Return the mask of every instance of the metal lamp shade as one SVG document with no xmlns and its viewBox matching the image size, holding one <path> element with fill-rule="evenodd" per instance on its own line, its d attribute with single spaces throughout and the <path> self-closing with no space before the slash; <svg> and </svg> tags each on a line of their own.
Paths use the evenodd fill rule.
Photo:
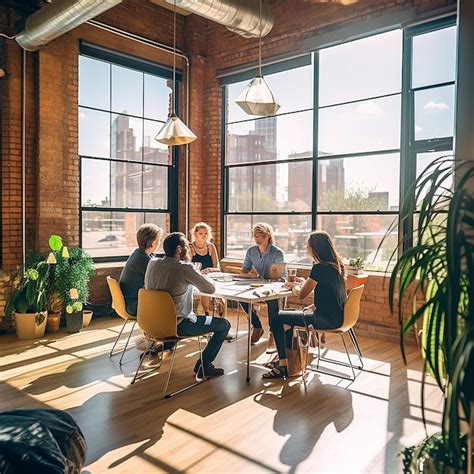
<svg viewBox="0 0 474 474">
<path fill-rule="evenodd" d="M 197 138 L 195 134 L 175 115 L 173 113 L 168 119 L 156 136 L 155 140 L 166 145 L 182 145 L 190 143 Z"/>
<path fill-rule="evenodd" d="M 236 102 L 248 115 L 264 116 L 268 116 L 276 114 L 280 107 L 263 76 L 257 76 L 249 83 L 236 100 Z"/>
</svg>

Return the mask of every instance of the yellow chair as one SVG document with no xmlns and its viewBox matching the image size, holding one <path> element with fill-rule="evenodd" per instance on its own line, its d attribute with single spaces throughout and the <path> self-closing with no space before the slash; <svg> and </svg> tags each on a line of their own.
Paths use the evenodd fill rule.
<svg viewBox="0 0 474 474">
<path fill-rule="evenodd" d="M 169 398 L 197 385 L 206 378 L 203 370 L 203 379 L 196 378 L 196 382 L 190 385 L 169 394 L 167 394 L 168 387 L 175 360 L 178 342 L 183 339 L 188 339 L 192 337 L 196 337 L 198 341 L 199 350 L 201 361 L 201 367 L 204 367 L 202 356 L 201 342 L 201 338 L 205 334 L 197 336 L 179 336 L 177 333 L 177 318 L 176 309 L 174 301 L 169 293 L 163 291 L 140 289 L 138 296 L 138 304 L 137 319 L 138 325 L 146 337 L 153 342 L 152 346 L 142 354 L 137 370 L 131 382 L 132 385 L 136 380 L 140 369 L 146 354 L 152 351 L 156 344 L 163 344 L 166 342 L 175 342 L 173 349 L 169 370 L 163 393 L 163 398 Z"/>
<path fill-rule="evenodd" d="M 112 278 L 108 275 L 107 281 L 112 298 L 112 307 L 119 316 L 125 320 L 120 332 L 116 339 L 114 344 L 109 354 L 111 358 L 114 354 L 113 352 L 119 340 L 126 325 L 129 321 L 133 321 L 133 324 L 125 345 L 122 350 L 122 354 L 119 363 L 121 366 L 124 354 L 128 346 L 131 335 L 133 332 L 137 319 L 135 316 L 129 314 L 126 309 L 126 305 L 124 297 L 119 284 L 117 280 Z"/>
<path fill-rule="evenodd" d="M 322 361 L 333 363 L 351 368 L 353 376 L 352 378 L 341 375 L 337 375 L 339 377 L 351 380 L 355 380 L 355 373 L 354 368 L 362 370 L 364 366 L 361 351 L 353 328 L 359 319 L 360 311 L 360 303 L 362 294 L 364 289 L 364 284 L 350 289 L 346 302 L 345 302 L 342 326 L 336 329 L 325 329 L 320 331 L 327 333 L 331 333 L 338 334 L 341 338 L 349 363 L 344 362 L 329 358 L 321 357 L 321 351 L 320 344 L 318 344 L 317 371 L 325 373 L 329 375 L 335 375 L 335 374 L 319 369 L 319 362 Z M 348 333 L 355 351 L 356 351 L 360 361 L 360 365 L 353 365 L 344 337 L 345 333 Z M 311 326 L 309 327 L 317 331 L 318 329 Z"/>
</svg>

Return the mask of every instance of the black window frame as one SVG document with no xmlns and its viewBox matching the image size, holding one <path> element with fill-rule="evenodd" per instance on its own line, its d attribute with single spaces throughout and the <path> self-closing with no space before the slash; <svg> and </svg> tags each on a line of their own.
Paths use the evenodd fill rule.
<svg viewBox="0 0 474 474">
<path fill-rule="evenodd" d="M 175 146 L 171 149 L 171 164 L 159 164 L 152 162 L 120 159 L 99 157 L 78 154 L 79 166 L 79 243 L 82 248 L 83 228 L 83 212 L 114 212 L 154 214 L 165 214 L 170 216 L 170 232 L 176 231 L 178 222 L 178 151 Z M 149 165 L 167 169 L 167 197 L 168 207 L 159 209 L 138 207 L 112 207 L 82 206 L 82 163 L 84 159 L 88 160 L 105 161 L 109 163 L 127 163 Z M 82 41 L 80 45 L 79 57 L 86 57 L 113 65 L 125 67 L 139 72 L 153 75 L 169 80 L 173 80 L 173 73 L 171 68 L 140 58 L 102 47 L 88 42 Z M 129 254 L 124 255 L 102 256 L 96 256 L 92 258 L 96 263 L 110 262 L 122 262 L 128 260 Z M 182 71 L 177 69 L 174 86 L 174 98 L 175 108 L 179 107 L 179 84 L 182 80 Z M 111 117 L 116 113 L 112 111 L 78 104 L 78 112 L 82 109 L 93 110 L 110 113 Z M 142 117 L 131 114 L 119 114 L 134 118 L 145 119 L 144 112 Z M 163 124 L 166 122 L 154 119 L 157 124 Z"/>
<path fill-rule="evenodd" d="M 456 15 L 450 15 L 443 18 L 432 20 L 413 26 L 388 28 L 384 31 L 368 32 L 362 37 L 368 37 L 402 28 L 401 91 L 323 107 L 329 107 L 391 96 L 400 95 L 401 103 L 400 126 L 400 148 L 377 151 L 319 156 L 318 144 L 319 96 L 319 51 L 325 47 L 319 48 L 304 56 L 284 61 L 264 67 L 264 75 L 281 72 L 303 66 L 305 56 L 311 56 L 313 65 L 313 144 L 312 157 L 304 160 L 312 160 L 312 183 L 311 212 L 265 212 L 259 211 L 249 212 L 229 211 L 229 169 L 238 166 L 253 166 L 263 164 L 275 164 L 292 162 L 296 160 L 277 160 L 239 164 L 226 164 L 227 142 L 227 125 L 236 122 L 227 122 L 227 86 L 253 77 L 254 70 L 248 70 L 225 77 L 221 80 L 222 100 L 221 139 L 221 177 L 222 181 L 221 192 L 221 241 L 220 250 L 223 257 L 228 257 L 225 253 L 227 237 L 227 216 L 238 215 L 280 215 L 284 216 L 303 215 L 311 215 L 311 228 L 316 229 L 318 215 L 393 215 L 398 227 L 399 242 L 403 243 L 399 252 L 412 246 L 413 226 L 413 218 L 402 222 L 400 218 L 400 209 L 404 198 L 415 179 L 417 154 L 424 152 L 449 151 L 453 150 L 454 137 L 420 140 L 415 140 L 415 91 L 422 89 L 426 89 L 449 85 L 456 86 L 455 81 L 431 84 L 425 87 L 411 88 L 413 38 L 418 35 L 450 27 L 456 25 Z M 395 211 L 318 211 L 318 160 L 387 154 L 399 153 L 399 209 Z M 407 197 L 413 205 L 415 197 L 413 193 Z M 259 120 L 254 117 L 248 120 Z"/>
</svg>

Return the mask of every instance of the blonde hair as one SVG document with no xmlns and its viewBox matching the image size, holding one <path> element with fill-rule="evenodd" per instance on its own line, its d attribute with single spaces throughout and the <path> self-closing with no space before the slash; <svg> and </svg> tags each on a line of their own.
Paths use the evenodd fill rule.
<svg viewBox="0 0 474 474">
<path fill-rule="evenodd" d="M 206 229 L 208 233 L 208 241 L 211 241 L 213 238 L 212 228 L 206 223 L 204 222 L 200 222 L 196 224 L 195 224 L 191 230 L 190 233 L 191 240 L 194 240 L 195 234 L 201 229 Z"/>
<path fill-rule="evenodd" d="M 149 224 L 144 224 L 139 227 L 137 231 L 137 235 L 136 235 L 138 246 L 143 250 L 149 249 L 157 237 L 161 237 L 163 233 L 162 229 L 154 224 Z"/>
<path fill-rule="evenodd" d="M 252 236 L 255 236 L 255 233 L 262 233 L 269 236 L 269 244 L 274 244 L 275 242 L 274 234 L 273 229 L 271 225 L 266 223 L 258 223 L 253 226 L 252 232 Z"/>
<path fill-rule="evenodd" d="M 332 241 L 328 233 L 324 231 L 315 231 L 310 234 L 307 244 L 308 252 L 314 260 L 323 263 L 328 263 L 335 268 L 338 273 L 343 277 L 345 276 L 345 268 L 341 258 L 336 250 Z"/>
</svg>

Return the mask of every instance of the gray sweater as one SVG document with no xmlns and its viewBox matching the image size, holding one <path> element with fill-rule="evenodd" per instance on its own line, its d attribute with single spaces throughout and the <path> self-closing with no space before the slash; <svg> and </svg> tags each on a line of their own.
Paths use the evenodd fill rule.
<svg viewBox="0 0 474 474">
<path fill-rule="evenodd" d="M 193 287 L 197 288 L 201 291 L 207 293 L 214 293 L 215 286 L 212 280 L 208 277 L 196 271 L 189 262 L 180 262 L 174 257 L 165 257 L 162 259 L 149 261 L 145 276 L 145 289 L 166 291 L 171 294 L 175 303 L 177 312 L 178 324 L 184 319 L 189 318 L 192 314 Z"/>
</svg>

